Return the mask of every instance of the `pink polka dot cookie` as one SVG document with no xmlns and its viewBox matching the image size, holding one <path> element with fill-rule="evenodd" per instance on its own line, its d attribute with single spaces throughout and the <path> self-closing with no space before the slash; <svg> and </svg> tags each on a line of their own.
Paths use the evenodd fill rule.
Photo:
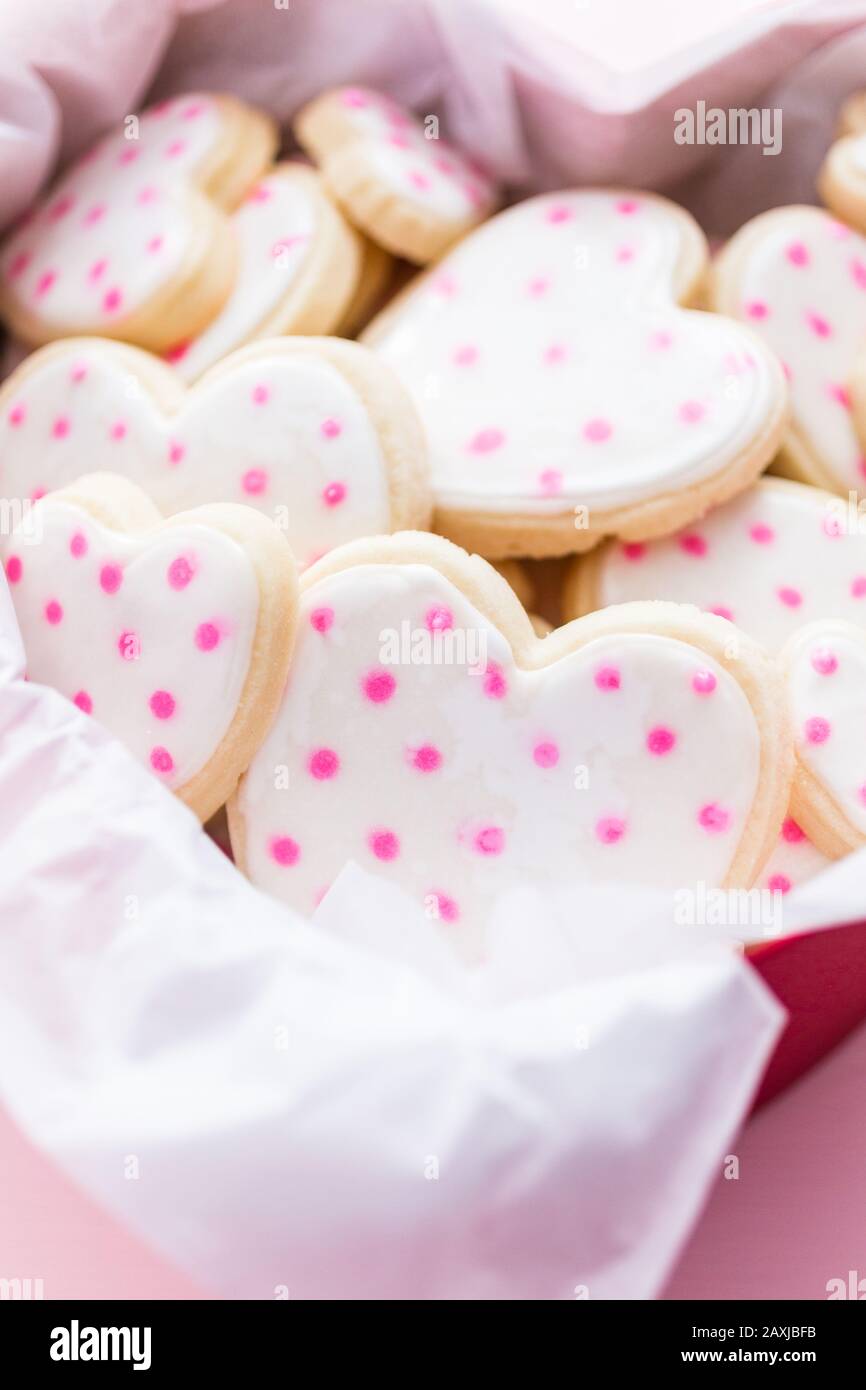
<svg viewBox="0 0 866 1390">
<path fill-rule="evenodd" d="M 387 251 L 422 264 L 435 258 L 492 212 L 499 201 L 495 184 L 473 163 L 438 136 L 438 125 L 426 124 L 387 96 L 365 89 L 350 87 L 328 91 L 300 110 L 293 124 L 299 143 L 320 167 L 327 186 L 353 222 Z"/>
<path fill-rule="evenodd" d="M 428 525 L 430 496 L 423 436 L 410 398 L 388 368 L 366 347 L 336 339 L 296 337 L 265 340 L 232 353 L 188 390 L 167 366 L 138 348 L 96 339 L 65 340 L 33 353 L 0 389 L 0 496 L 25 500 L 71 483 L 88 467 L 120 473 L 144 489 L 165 515 L 210 502 L 241 502 L 263 512 L 284 531 L 300 563 L 307 564 L 335 546 L 359 536 Z"/>
<path fill-rule="evenodd" d="M 864 450 L 853 424 L 849 386 L 854 367 L 866 344 L 866 240 L 822 209 L 811 207 L 782 207 L 763 214 L 746 224 L 727 244 L 714 265 L 710 296 L 712 307 L 751 326 L 781 359 L 789 384 L 792 416 L 776 468 L 792 477 L 845 494 L 851 489 L 866 492 Z"/>
<path fill-rule="evenodd" d="M 55 687 L 85 713 L 99 720 L 204 820 L 223 804 L 258 747 L 278 704 L 286 676 L 296 620 L 297 584 L 290 548 L 269 521 L 246 507 L 205 506 L 163 522 L 145 494 L 124 479 L 95 473 L 40 501 L 31 516 L 0 541 L 6 576 L 24 643 L 29 680 Z"/>
<path fill-rule="evenodd" d="M 29 344 L 40 344 L 58 337 L 87 333 L 122 339 L 159 351 L 200 332 L 219 310 L 230 293 L 236 270 L 235 238 L 226 216 L 268 165 L 276 145 L 276 132 L 269 118 L 226 95 L 190 94 L 165 102 L 127 120 L 104 137 L 57 182 L 5 242 L 0 253 L 0 311 L 11 329 Z"/>
<path fill-rule="evenodd" d="M 573 564 L 564 586 L 563 604 L 566 617 L 574 617 L 614 603 L 658 599 L 692 604 L 731 621 L 775 653 L 797 629 L 816 619 L 841 618 L 866 628 L 866 519 L 834 495 L 786 479 L 764 478 L 747 491 L 680 532 L 652 543 L 609 543 Z"/>
<path fill-rule="evenodd" d="M 788 815 L 783 822 L 776 845 L 760 874 L 755 886 L 769 891 L 786 895 L 800 887 L 829 866 L 831 859 L 820 851 L 793 817 Z"/>
<path fill-rule="evenodd" d="M 329 334 L 341 323 L 354 302 L 363 264 L 360 240 L 324 192 L 317 172 L 299 163 L 279 164 L 254 185 L 230 221 L 239 257 L 231 293 L 222 308 L 197 337 L 174 344 L 164 356 L 186 382 L 195 380 L 208 368 L 247 342 L 282 334 Z"/>
<path fill-rule="evenodd" d="M 794 731 L 797 764 L 792 793 L 792 814 L 821 852 L 833 859 L 866 843 L 866 635 L 862 628 L 840 620 L 810 624 L 794 635 L 783 650 L 781 659 L 787 675 L 788 706 Z"/>
<path fill-rule="evenodd" d="M 725 655 L 726 624 L 676 605 L 630 605 L 582 620 L 539 640 L 509 586 L 491 567 L 436 536 L 403 535 L 357 542 L 327 557 L 303 577 L 298 643 L 281 709 L 228 809 L 234 857 L 256 884 L 307 913 L 350 859 L 401 884 L 470 953 L 477 948 L 494 899 L 529 882 L 566 885 L 583 878 L 676 887 L 693 881 L 738 886 L 751 883 L 778 836 L 789 788 L 793 756 L 786 726 L 776 718 L 783 691 L 778 670 L 748 638 L 733 662 Z M 286 772 L 275 786 L 274 767 Z"/>
<path fill-rule="evenodd" d="M 750 329 L 721 317 L 691 311 L 707 261 L 706 243 L 693 218 L 673 203 L 651 195 L 595 190 L 543 195 L 510 208 L 467 237 L 437 266 L 411 285 L 376 318 L 363 335 L 411 391 L 427 428 L 436 508 L 436 529 L 488 557 L 561 555 L 588 549 L 610 533 L 637 541 L 669 532 L 746 487 L 773 457 L 785 427 L 786 391 L 779 362 Z"/>
</svg>

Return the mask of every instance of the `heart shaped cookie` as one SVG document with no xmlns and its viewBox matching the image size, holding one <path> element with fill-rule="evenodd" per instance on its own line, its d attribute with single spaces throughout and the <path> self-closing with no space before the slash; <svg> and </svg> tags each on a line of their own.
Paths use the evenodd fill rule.
<svg viewBox="0 0 866 1390">
<path fill-rule="evenodd" d="M 419 263 L 430 261 L 492 212 L 498 201 L 497 190 L 486 174 L 438 136 L 438 118 L 424 123 L 392 99 L 368 89 L 345 87 L 324 93 L 300 110 L 293 125 L 299 143 L 320 167 L 327 186 L 353 222 L 388 251 Z"/>
<path fill-rule="evenodd" d="M 821 851 L 832 859 L 866 844 L 866 632 L 859 626 L 839 620 L 809 624 L 794 635 L 786 645 L 781 658 L 787 680 L 788 706 L 794 731 L 797 763 L 792 792 L 792 814 Z"/>
<path fill-rule="evenodd" d="M 164 515 L 209 502 L 242 502 L 264 512 L 285 531 L 298 560 L 305 564 L 334 546 L 359 536 L 428 524 L 430 506 L 423 438 L 411 401 L 386 366 L 361 345 L 334 339 L 281 338 L 254 344 L 225 359 L 188 391 L 162 362 L 130 346 L 93 339 L 65 340 L 30 356 L 0 390 L 0 496 L 24 500 L 70 483 L 89 467 L 118 472 L 145 489 Z"/>
<path fill-rule="evenodd" d="M 839 497 L 789 480 L 768 477 L 682 532 L 647 544 L 609 543 L 574 563 L 564 585 L 563 613 L 569 619 L 611 604 L 653 599 L 690 603 L 728 619 L 775 653 L 798 628 L 819 618 L 845 618 L 866 628 L 866 518 Z"/>
<path fill-rule="evenodd" d="M 119 338 L 159 351 L 201 331 L 229 295 L 236 268 L 234 237 L 224 212 L 232 210 L 269 163 L 277 142 L 272 121 L 229 95 L 189 94 L 155 106 L 109 133 L 66 173 L 4 243 L 0 257 L 0 312 L 14 332 L 31 345 L 86 332 Z"/>
<path fill-rule="evenodd" d="M 786 394 L 780 366 L 752 332 L 728 319 L 683 308 L 698 292 L 706 261 L 706 243 L 693 218 L 675 204 L 651 195 L 594 190 L 546 195 L 515 205 L 476 231 L 382 312 L 363 335 L 412 393 L 427 428 L 438 530 L 487 556 L 563 554 L 588 549 L 608 533 L 635 540 L 666 533 L 746 487 L 770 461 L 783 434 Z"/>
<path fill-rule="evenodd" d="M 792 757 L 787 725 L 777 714 L 783 691 L 777 668 L 745 637 L 735 661 L 725 655 L 728 625 L 677 605 L 630 605 L 582 620 L 539 640 L 509 586 L 491 567 L 437 537 L 408 534 L 356 542 L 323 560 L 303 578 L 298 640 L 286 691 L 274 724 L 228 807 L 234 856 L 254 882 L 307 914 L 351 858 L 399 883 L 473 953 L 495 896 L 530 880 L 553 884 L 584 878 L 677 887 L 693 883 L 749 885 L 776 838 L 788 795 Z"/>
<path fill-rule="evenodd" d="M 360 240 L 322 190 L 319 174 L 299 163 L 284 163 L 267 173 L 253 188 L 230 220 L 238 255 L 237 270 L 230 295 L 217 315 L 198 336 L 175 345 L 164 355 L 185 381 L 192 381 L 225 356 L 248 342 L 281 334 L 330 334 L 342 321 L 354 299 L 361 274 L 362 257 Z"/>
<path fill-rule="evenodd" d="M 204 820 L 224 803 L 264 735 L 280 698 L 288 667 L 296 615 L 297 583 L 290 549 L 272 524 L 249 508 L 214 505 L 162 520 L 145 494 L 124 479 L 95 473 L 37 503 L 1 541 L 6 574 L 24 644 L 28 679 L 54 687 L 107 726 Z"/>
<path fill-rule="evenodd" d="M 749 324 L 781 359 L 789 380 L 791 419 L 778 463 L 779 469 L 795 478 L 846 494 L 849 489 L 866 491 L 865 453 L 852 422 L 849 386 L 852 371 L 866 348 L 866 240 L 820 208 L 795 206 L 774 209 L 748 222 L 726 245 L 714 264 L 709 300 L 715 309 Z"/>
</svg>

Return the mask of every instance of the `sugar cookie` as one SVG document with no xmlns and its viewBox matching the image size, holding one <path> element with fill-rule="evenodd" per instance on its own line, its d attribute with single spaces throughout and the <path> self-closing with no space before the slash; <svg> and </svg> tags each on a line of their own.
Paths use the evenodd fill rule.
<svg viewBox="0 0 866 1390">
<path fill-rule="evenodd" d="M 574 617 L 611 604 L 651 599 L 690 603 L 733 622 L 775 653 L 795 630 L 818 618 L 846 618 L 866 628 L 866 517 L 851 516 L 847 504 L 831 494 L 786 479 L 766 478 L 682 532 L 648 544 L 609 543 L 572 565 L 563 588 L 565 617 Z"/>
<path fill-rule="evenodd" d="M 454 148 L 438 137 L 438 124 L 430 139 L 425 124 L 408 110 L 382 94 L 352 86 L 326 92 L 305 106 L 295 117 L 294 127 L 299 143 L 320 167 L 327 185 L 353 222 L 386 250 L 421 264 L 432 260 L 493 211 L 499 196 L 491 180 Z"/>
<path fill-rule="evenodd" d="M 797 764 L 792 793 L 792 815 L 822 852 L 833 859 L 866 843 L 866 631 L 851 623 L 834 620 L 809 624 L 794 635 L 783 649 L 781 660 L 787 676 L 788 707 L 794 732 Z"/>
<path fill-rule="evenodd" d="M 363 267 L 360 240 L 324 192 L 317 172 L 299 163 L 285 163 L 272 168 L 250 191 L 230 220 L 238 251 L 237 271 L 230 295 L 217 315 L 198 336 L 176 344 L 164 355 L 184 380 L 191 382 L 232 351 L 251 341 L 283 334 L 312 335 L 329 334 L 340 324 L 355 299 Z"/>
<path fill-rule="evenodd" d="M 225 359 L 188 390 L 162 362 L 131 346 L 96 339 L 64 340 L 31 355 L 0 389 L 0 496 L 25 499 L 70 483 L 88 466 L 121 473 L 146 490 L 164 515 L 209 502 L 243 502 L 264 512 L 284 530 L 299 562 L 305 564 L 347 539 L 428 523 L 430 504 L 423 436 L 410 399 L 384 363 L 365 347 L 338 339 L 277 338 L 248 346 Z"/>
<path fill-rule="evenodd" d="M 438 531 L 491 558 L 564 554 L 588 549 L 609 533 L 637 541 L 674 530 L 748 485 L 773 457 L 785 426 L 786 392 L 779 363 L 752 332 L 728 319 L 683 308 L 696 296 L 706 261 L 706 243 L 696 223 L 682 208 L 652 195 L 593 190 L 546 195 L 518 204 L 470 235 L 439 265 L 415 282 L 377 317 L 363 335 L 410 389 L 428 432 Z"/>
<path fill-rule="evenodd" d="M 94 473 L 37 503 L 32 515 L 2 540 L 5 569 L 24 643 L 29 680 L 53 686 L 110 729 L 205 821 L 225 801 L 263 738 L 279 702 L 288 667 L 296 617 L 297 583 L 290 548 L 272 524 L 248 507 L 204 506 L 163 521 L 145 494 L 122 477 Z"/>
<path fill-rule="evenodd" d="M 714 264 L 710 297 L 711 307 L 751 325 L 782 361 L 789 380 L 791 419 L 779 460 L 780 470 L 795 478 L 843 493 L 851 489 L 866 491 L 865 454 L 852 423 L 849 383 L 853 367 L 866 348 L 866 241 L 822 209 L 812 207 L 784 207 L 765 212 L 745 225 L 727 244 Z"/>
<path fill-rule="evenodd" d="M 835 214 L 861 231 L 866 232 L 866 137 L 864 119 L 866 112 L 866 94 L 859 93 L 850 98 L 844 105 L 840 116 L 840 137 L 832 144 L 822 164 L 817 181 L 818 190 L 822 199 Z"/>
<path fill-rule="evenodd" d="M 297 647 L 283 703 L 267 738 L 228 806 L 234 858 L 256 884 L 307 913 L 350 858 L 404 886 L 473 955 L 495 895 L 532 883 L 569 884 L 584 878 L 676 888 L 692 882 L 737 886 L 750 884 L 777 837 L 789 790 L 792 754 L 779 671 L 755 644 L 743 636 L 736 661 L 725 657 L 728 624 L 677 605 L 627 605 L 562 628 L 539 642 L 509 585 L 478 557 L 470 557 L 440 537 L 405 534 L 356 542 L 327 557 L 303 576 Z M 276 790 L 273 767 L 285 768 L 285 790 Z"/>
<path fill-rule="evenodd" d="M 155 106 L 109 133 L 63 176 L 6 241 L 0 253 L 0 312 L 14 332 L 32 345 L 85 332 L 123 339 L 159 351 L 201 331 L 226 301 L 237 269 L 234 239 L 226 216 L 268 164 L 276 146 L 276 131 L 269 118 L 227 95 L 189 94 Z"/>
</svg>

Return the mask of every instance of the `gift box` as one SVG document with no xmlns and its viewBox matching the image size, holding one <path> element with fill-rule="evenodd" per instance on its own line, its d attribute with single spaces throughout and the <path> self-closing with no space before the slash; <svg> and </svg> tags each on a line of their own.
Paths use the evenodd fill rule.
<svg viewBox="0 0 866 1390">
<path fill-rule="evenodd" d="M 201 1287 L 240 1297 L 651 1297 L 663 1285 L 715 1174 L 716 1162 L 754 1098 L 772 1099 L 866 1017 L 866 900 L 861 852 L 799 888 L 786 908 L 784 938 L 754 941 L 746 933 L 671 929 L 669 906 L 651 893 L 579 889 L 499 903 L 491 923 L 487 965 L 467 977 L 405 898 L 349 865 L 309 924 L 254 890 L 198 827 L 111 738 L 53 693 L 24 681 L 14 615 L 4 594 L 0 691 L 1 1098 L 41 1153 L 53 1160 L 129 1230 L 175 1261 Z M 584 6 L 557 0 L 159 0 L 147 6 L 53 0 L 35 28 L 27 6 L 10 5 L 0 22 L 0 222 L 9 226 L 44 186 L 56 163 L 80 154 L 111 123 L 153 100 L 195 90 L 232 91 L 289 128 L 292 115 L 322 90 L 347 81 L 381 89 L 419 112 L 436 111 L 453 141 L 482 161 L 515 195 L 593 183 L 655 189 L 683 202 L 721 240 L 763 207 L 811 200 L 839 107 L 858 86 L 866 47 L 866 5 Z M 676 112 L 758 108 L 781 113 L 781 136 L 737 145 L 675 140 Z M 743 935 L 748 967 L 730 949 L 730 935 Z"/>
</svg>

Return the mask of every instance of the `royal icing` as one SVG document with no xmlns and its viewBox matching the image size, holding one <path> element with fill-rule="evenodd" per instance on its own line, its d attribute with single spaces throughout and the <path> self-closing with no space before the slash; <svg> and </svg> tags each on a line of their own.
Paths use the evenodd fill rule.
<svg viewBox="0 0 866 1390">
<path fill-rule="evenodd" d="M 497 202 L 495 186 L 477 166 L 431 130 L 411 112 L 387 97 L 366 89 L 353 87 L 341 89 L 328 98 L 339 103 L 345 139 L 362 142 L 364 155 L 372 172 L 402 199 L 447 222 L 477 221 L 489 214 Z"/>
<path fill-rule="evenodd" d="M 641 599 L 663 599 L 694 604 L 730 620 L 774 652 L 796 629 L 818 618 L 846 618 L 866 628 L 866 520 L 840 500 L 808 486 L 778 479 L 766 479 L 673 536 L 649 543 L 612 543 L 586 561 L 594 577 L 595 607 Z"/>
<path fill-rule="evenodd" d="M 783 823 L 776 845 L 755 886 L 776 893 L 787 894 L 814 877 L 833 862 L 815 846 L 792 816 L 788 816 Z"/>
<path fill-rule="evenodd" d="M 186 393 L 169 378 L 175 409 L 165 410 L 126 363 L 131 359 L 102 344 L 79 340 L 52 346 L 6 385 L 0 417 L 0 494 L 12 498 L 30 498 L 68 484 L 89 469 L 122 473 L 144 489 L 164 515 L 212 501 L 242 502 L 264 512 L 285 531 L 299 562 L 306 563 L 350 538 L 391 530 L 387 466 L 378 434 L 362 400 L 346 377 L 310 344 L 307 351 L 275 342 L 273 350 L 257 348 Z"/>
<path fill-rule="evenodd" d="M 723 272 L 716 306 L 753 327 L 781 360 L 789 383 L 794 436 L 827 474 L 827 483 L 843 490 L 866 487 L 866 463 L 852 423 L 848 385 L 854 361 L 866 346 L 866 240 L 818 207 L 788 207 L 765 213 L 741 231 L 725 252 L 722 265 L 729 259 L 730 269 Z"/>
<path fill-rule="evenodd" d="M 230 221 L 238 249 L 238 266 L 231 295 L 219 313 L 199 336 L 176 345 L 164 355 L 185 381 L 193 381 L 215 362 L 257 335 L 257 329 L 290 293 L 309 261 L 317 230 L 317 205 L 307 170 L 299 178 L 284 170 L 263 178 L 250 192 Z"/>
<path fill-rule="evenodd" d="M 448 933 L 476 946 L 494 898 L 529 881 L 569 885 L 584 877 L 676 887 L 696 879 L 719 885 L 725 879 L 756 795 L 762 742 L 754 713 L 734 676 L 702 651 L 680 639 L 645 633 L 600 636 L 541 670 L 519 669 L 504 635 L 449 580 L 427 564 L 370 564 L 327 575 L 309 586 L 303 598 L 297 645 L 281 710 L 239 789 L 235 810 L 243 825 L 243 860 L 253 881 L 303 912 L 310 912 L 349 859 L 402 885 Z"/>
<path fill-rule="evenodd" d="M 412 394 L 427 427 L 437 505 L 446 509 L 553 516 L 580 507 L 602 511 L 655 498 L 718 474 L 748 451 L 777 408 L 782 391 L 777 365 L 740 326 L 720 317 L 683 310 L 675 302 L 677 278 L 693 230 L 680 210 L 657 198 L 587 190 L 540 196 L 514 206 L 468 236 L 397 305 L 376 320 L 364 336 L 395 370 Z"/>
<path fill-rule="evenodd" d="M 866 837 L 866 636 L 861 629 L 841 621 L 811 625 L 792 641 L 785 653 L 789 707 L 799 761 L 822 784 L 847 820 L 862 836 Z"/>
<path fill-rule="evenodd" d="M 224 122 L 217 100 L 195 93 L 152 108 L 138 117 L 129 117 L 122 130 L 102 138 L 49 192 L 5 243 L 0 259 L 0 281 L 6 294 L 50 328 L 100 332 L 139 309 L 179 271 L 196 234 L 186 200 L 193 175 L 224 138 Z"/>
<path fill-rule="evenodd" d="M 5 571 L 25 646 L 28 679 L 54 687 L 114 732 L 168 787 L 179 789 L 208 763 L 232 723 L 249 670 L 259 606 L 258 581 L 247 553 L 228 535 L 195 523 L 173 525 L 146 537 L 121 534 L 96 521 L 87 509 L 48 497 L 2 543 Z"/>
</svg>

